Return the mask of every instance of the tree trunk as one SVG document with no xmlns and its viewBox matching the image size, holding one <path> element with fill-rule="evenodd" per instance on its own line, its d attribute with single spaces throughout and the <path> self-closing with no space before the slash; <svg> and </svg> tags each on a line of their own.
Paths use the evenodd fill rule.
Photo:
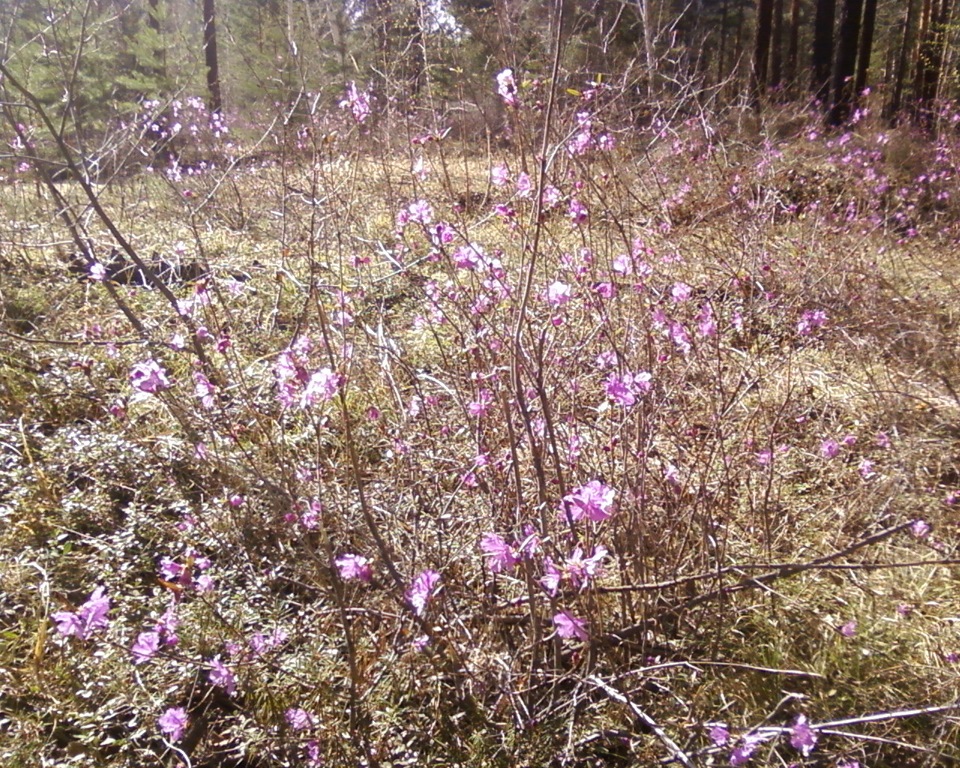
<svg viewBox="0 0 960 768">
<path fill-rule="evenodd" d="M 203 0 L 203 45 L 207 75 L 207 84 L 210 98 L 209 107 L 211 113 L 222 113 L 223 106 L 217 49 L 217 41 L 215 20 L 216 16 L 215 0 Z"/>
<path fill-rule="evenodd" d="M 723 0 L 722 5 L 720 29 L 720 35 L 717 68 L 717 83 L 723 83 L 727 75 L 725 68 L 726 57 L 727 35 L 728 0 Z"/>
<path fill-rule="evenodd" d="M 771 68 L 770 85 L 772 90 L 779 91 L 783 84 L 783 53 L 782 49 L 784 13 L 784 0 L 774 0 L 772 27 L 771 54 Z"/>
<path fill-rule="evenodd" d="M 866 88 L 874 35 L 877 5 L 877 0 L 865 0 L 862 24 L 859 55 L 857 69 L 854 93 L 855 98 L 860 98 Z"/>
<path fill-rule="evenodd" d="M 752 89 L 755 108 L 759 108 L 762 95 L 768 81 L 768 67 L 772 30 L 773 8 L 773 0 L 757 0 L 757 25 L 753 67 Z"/>
<path fill-rule="evenodd" d="M 940 82 L 946 37 L 946 27 L 950 12 L 950 0 L 928 0 L 924 5 L 924 23 L 922 28 L 918 53 L 915 96 L 917 115 L 921 123 L 929 128 L 933 126 L 938 92 Z"/>
<path fill-rule="evenodd" d="M 800 12 L 801 5 L 799 0 L 792 0 L 791 7 L 791 16 L 786 71 L 786 81 L 792 89 L 797 82 L 799 58 L 799 46 Z"/>
<path fill-rule="evenodd" d="M 843 10 L 837 44 L 837 54 L 833 85 L 833 102 L 828 119 L 829 124 L 836 126 L 842 125 L 849 117 L 854 97 L 854 78 L 860 38 L 861 21 L 863 8 L 863 0 L 844 0 Z"/>
<path fill-rule="evenodd" d="M 890 121 L 895 122 L 902 106 L 904 86 L 909 64 L 909 56 L 918 0 L 907 0 L 907 11 L 903 27 L 903 31 L 897 65 L 894 77 L 894 84 L 892 96 L 887 108 L 887 116 Z"/>
<path fill-rule="evenodd" d="M 811 85 L 811 90 L 822 104 L 828 104 L 830 93 L 830 81 L 833 52 L 833 32 L 835 13 L 835 0 L 817 0 L 814 28 L 814 35 L 812 65 L 813 73 Z"/>
</svg>

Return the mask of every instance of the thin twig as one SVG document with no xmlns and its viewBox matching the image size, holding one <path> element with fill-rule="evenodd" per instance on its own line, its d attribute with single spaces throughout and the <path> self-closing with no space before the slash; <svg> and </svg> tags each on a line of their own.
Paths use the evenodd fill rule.
<svg viewBox="0 0 960 768">
<path fill-rule="evenodd" d="M 658 724 L 654 720 L 623 694 L 602 681 L 599 677 L 591 676 L 585 680 L 603 691 L 612 699 L 628 706 L 635 716 L 648 727 L 667 748 L 671 753 L 674 760 L 689 768 L 693 768 L 692 761 Z"/>
</svg>

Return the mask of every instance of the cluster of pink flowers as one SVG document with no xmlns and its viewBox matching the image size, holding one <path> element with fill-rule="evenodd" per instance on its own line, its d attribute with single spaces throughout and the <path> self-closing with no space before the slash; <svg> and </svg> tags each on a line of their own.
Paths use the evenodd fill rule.
<svg viewBox="0 0 960 768">
<path fill-rule="evenodd" d="M 299 336 L 289 347 L 279 354 L 274 365 L 274 373 L 278 381 L 278 400 L 286 408 L 296 405 L 304 409 L 333 399 L 344 382 L 343 377 L 335 372 L 329 367 L 322 367 L 313 373 L 309 373 L 310 355 L 314 343 L 306 336 Z"/>
<path fill-rule="evenodd" d="M 75 637 L 80 640 L 87 640 L 97 631 L 105 629 L 109 626 L 108 615 L 111 603 L 110 599 L 105 596 L 105 588 L 101 586 L 94 590 L 86 602 L 75 611 L 58 611 L 51 616 L 57 625 L 57 632 L 66 637 Z"/>
<path fill-rule="evenodd" d="M 351 82 L 347 88 L 346 97 L 338 103 L 341 109 L 349 109 L 355 120 L 359 124 L 364 123 L 371 114 L 371 99 L 369 91 L 360 91 L 357 87 L 355 82 Z"/>
</svg>

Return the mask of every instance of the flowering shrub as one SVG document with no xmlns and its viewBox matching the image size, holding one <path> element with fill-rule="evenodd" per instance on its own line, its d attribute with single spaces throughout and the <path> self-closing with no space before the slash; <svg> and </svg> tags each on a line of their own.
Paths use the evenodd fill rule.
<svg viewBox="0 0 960 768">
<path fill-rule="evenodd" d="M 170 292 L 112 284 L 91 265 L 82 283 L 65 276 L 51 292 L 3 286 L 4 328 L 15 351 L 0 364 L 0 544 L 10 564 L 3 573 L 4 664 L 34 666 L 11 677 L 26 703 L 0 725 L 52 764 L 78 754 L 101 764 L 429 764 L 593 765 L 621 754 L 623 764 L 759 764 L 811 760 L 906 764 L 903 750 L 949 750 L 950 709 L 925 712 L 938 726 L 920 735 L 908 725 L 917 710 L 949 702 L 957 646 L 956 599 L 948 579 L 956 548 L 955 334 L 949 281 L 933 269 L 904 277 L 901 261 L 924 248 L 946 253 L 953 146 L 947 137 L 929 177 L 910 181 L 907 212 L 885 190 L 893 183 L 885 146 L 867 132 L 721 147 L 710 119 L 657 116 L 639 133 L 615 111 L 617 97 L 598 82 L 565 90 L 535 77 L 533 65 L 489 79 L 490 97 L 504 104 L 512 139 L 483 159 L 457 155 L 443 126 L 413 131 L 403 162 L 363 154 L 379 141 L 381 100 L 352 82 L 310 126 L 351 124 L 346 138 L 297 127 L 298 155 L 284 166 L 221 176 L 224 166 L 161 171 L 170 184 L 125 208 L 102 198 L 133 244 L 201 254 L 211 270 Z M 155 127 L 198 154 L 216 139 L 229 158 L 234 129 L 186 100 Z M 245 222 L 221 221 L 206 206 L 232 184 Z M 539 126 L 549 88 L 555 88 L 555 124 Z M 828 179 L 806 171 L 830 160 L 840 169 Z M 161 223 L 151 206 L 175 194 Z M 529 151 L 546 135 L 546 156 Z M 8 239 L 26 243 L 26 225 Z M 10 223 L 36 218 L 13 210 Z"/>
</svg>

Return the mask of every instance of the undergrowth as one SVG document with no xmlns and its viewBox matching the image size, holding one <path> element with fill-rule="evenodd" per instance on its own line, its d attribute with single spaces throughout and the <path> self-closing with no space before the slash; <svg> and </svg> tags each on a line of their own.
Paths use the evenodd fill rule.
<svg viewBox="0 0 960 768">
<path fill-rule="evenodd" d="M 93 214 L 79 181 L 3 188 L 0 385 L 0 675 L 0 757 L 5 765 L 657 765 L 942 765 L 958 761 L 957 508 L 960 492 L 957 374 L 955 139 L 934 143 L 861 117 L 846 133 L 823 133 L 812 120 L 798 129 L 724 135 L 709 116 L 637 130 L 618 122 L 601 86 L 559 107 L 539 173 L 534 113 L 505 79 L 499 87 L 525 140 L 480 156 L 437 134 L 419 135 L 401 152 L 363 124 L 301 133 L 296 152 L 247 163 L 237 145 L 211 168 L 157 168 L 91 188 L 107 218 Z M 106 273 L 104 265 L 128 256 L 109 230 L 108 219 L 143 261 L 200 265 L 202 277 L 149 287 Z M 74 211 L 72 233 L 58 211 Z"/>
</svg>

